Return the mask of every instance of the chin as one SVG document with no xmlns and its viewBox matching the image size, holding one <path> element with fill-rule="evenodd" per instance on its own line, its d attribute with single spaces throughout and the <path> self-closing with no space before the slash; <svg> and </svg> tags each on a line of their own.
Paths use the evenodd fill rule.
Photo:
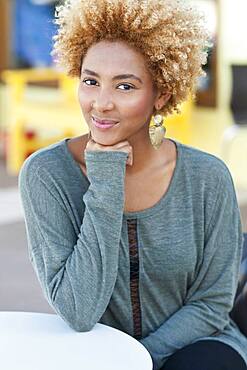
<svg viewBox="0 0 247 370">
<path fill-rule="evenodd" d="M 106 133 L 99 134 L 91 131 L 92 139 L 97 143 L 101 145 L 110 146 L 114 145 L 122 141 L 126 140 L 126 138 L 120 137 L 116 137 L 116 135 L 110 135 Z"/>
</svg>

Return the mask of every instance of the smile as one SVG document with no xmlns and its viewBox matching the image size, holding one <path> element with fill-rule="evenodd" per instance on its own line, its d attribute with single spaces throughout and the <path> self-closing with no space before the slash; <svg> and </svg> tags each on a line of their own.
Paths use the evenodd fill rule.
<svg viewBox="0 0 247 370">
<path fill-rule="evenodd" d="M 108 129 L 116 125 L 119 122 L 115 122 L 107 121 L 108 120 L 103 121 L 99 120 L 94 117 L 92 117 L 92 121 L 94 125 L 98 128 L 104 129 Z"/>
</svg>

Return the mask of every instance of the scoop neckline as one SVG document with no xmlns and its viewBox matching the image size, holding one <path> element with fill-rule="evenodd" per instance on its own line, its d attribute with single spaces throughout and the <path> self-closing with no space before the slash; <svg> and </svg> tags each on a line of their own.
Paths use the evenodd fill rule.
<svg viewBox="0 0 247 370">
<path fill-rule="evenodd" d="M 143 210 L 131 212 L 123 212 L 123 216 L 127 219 L 140 218 L 147 217 L 151 216 L 163 208 L 165 204 L 173 194 L 176 187 L 177 180 L 180 170 L 182 157 L 181 159 L 181 148 L 182 144 L 175 139 L 167 138 L 175 144 L 176 148 L 176 163 L 174 171 L 169 185 L 166 191 L 162 196 L 159 201 L 152 206 Z M 81 177 L 87 184 L 91 184 L 88 179 L 82 171 L 79 165 L 68 148 L 67 141 L 72 138 L 67 137 L 61 141 L 63 147 L 67 156 L 73 164 L 75 168 L 79 171 Z"/>
</svg>

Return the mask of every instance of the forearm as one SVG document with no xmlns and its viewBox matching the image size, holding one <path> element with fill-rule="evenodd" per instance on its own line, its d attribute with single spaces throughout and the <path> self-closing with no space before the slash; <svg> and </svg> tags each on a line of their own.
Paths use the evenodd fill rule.
<svg viewBox="0 0 247 370">
<path fill-rule="evenodd" d="M 87 168 L 90 185 L 83 197 L 85 208 L 80 233 L 76 235 L 67 211 L 60 206 L 57 200 L 50 194 L 52 190 L 48 184 L 42 181 L 41 173 L 35 176 L 35 184 L 25 184 L 21 190 L 28 233 L 30 256 L 43 290 L 49 302 L 71 327 L 79 331 L 88 331 L 96 324 L 104 312 L 109 301 L 115 284 L 118 268 L 118 257 L 121 232 L 124 198 L 124 182 L 126 153 L 101 153 L 97 155 L 90 155 Z M 34 187 L 36 192 L 31 192 Z"/>
<path fill-rule="evenodd" d="M 73 250 L 59 270 L 55 273 L 45 277 L 44 283 L 47 287 L 48 293 L 54 308 L 78 331 L 86 331 L 91 329 L 98 321 L 104 312 L 112 294 L 118 270 L 118 262 L 119 246 L 122 223 L 122 195 L 119 188 L 119 194 L 116 193 L 112 194 L 112 202 L 103 202 L 100 206 L 100 199 L 91 196 L 91 189 L 86 193 L 85 202 L 86 207 L 82 224 L 76 245 L 73 248 Z M 48 254 L 45 259 L 49 265 L 47 269 L 51 271 L 51 260 Z M 111 216 L 109 213 L 111 204 L 115 204 L 115 208 Z M 103 189 L 100 197 L 103 197 Z"/>
</svg>

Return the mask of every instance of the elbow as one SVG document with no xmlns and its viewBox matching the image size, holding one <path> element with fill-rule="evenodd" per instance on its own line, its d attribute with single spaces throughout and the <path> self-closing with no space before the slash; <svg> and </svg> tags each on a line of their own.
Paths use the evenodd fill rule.
<svg viewBox="0 0 247 370">
<path fill-rule="evenodd" d="M 77 332 L 88 332 L 92 330 L 96 324 L 97 323 L 81 318 L 83 317 L 77 317 L 77 315 L 75 312 L 74 315 L 69 314 L 56 310 L 58 314 L 66 323 L 70 328 Z"/>
<path fill-rule="evenodd" d="M 83 333 L 91 331 L 95 325 L 95 324 L 90 323 L 86 322 L 78 321 L 68 322 L 66 319 L 66 321 L 68 324 L 74 331 L 79 332 L 83 332 Z"/>
<path fill-rule="evenodd" d="M 77 332 L 88 332 L 92 330 L 96 324 L 97 322 L 94 321 L 93 318 L 87 316 L 89 315 L 80 314 L 80 310 L 72 309 L 67 310 L 57 306 L 53 304 L 53 307 L 57 313 L 66 323 L 70 328 Z"/>
<path fill-rule="evenodd" d="M 80 301 L 76 300 L 72 294 L 68 295 L 69 294 L 63 294 L 57 289 L 52 291 L 52 293 L 48 294 L 50 304 L 61 318 L 67 323 L 70 328 L 77 332 L 87 332 L 91 331 L 98 321 L 95 316 L 94 311 L 88 307 Z"/>
</svg>

